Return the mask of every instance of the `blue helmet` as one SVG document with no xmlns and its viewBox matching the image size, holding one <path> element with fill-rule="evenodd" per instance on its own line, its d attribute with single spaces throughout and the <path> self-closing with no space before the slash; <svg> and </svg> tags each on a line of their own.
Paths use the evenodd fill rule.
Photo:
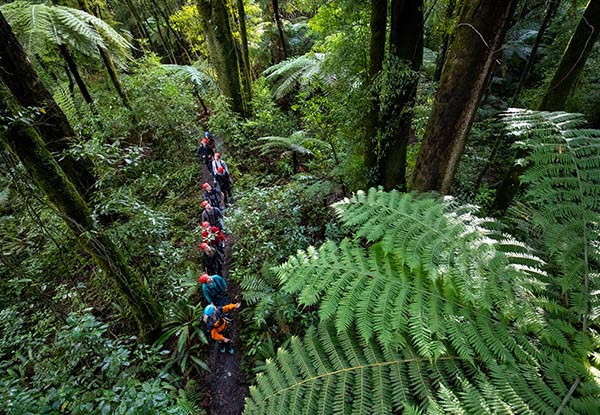
<svg viewBox="0 0 600 415">
<path fill-rule="evenodd" d="M 209 132 L 207 131 L 204 132 L 204 137 L 207 138 L 209 138 Z"/>
<path fill-rule="evenodd" d="M 203 315 L 209 316 L 213 315 L 215 311 L 215 306 L 212 304 L 210 304 L 206 306 L 203 313 L 205 314 Z"/>
</svg>

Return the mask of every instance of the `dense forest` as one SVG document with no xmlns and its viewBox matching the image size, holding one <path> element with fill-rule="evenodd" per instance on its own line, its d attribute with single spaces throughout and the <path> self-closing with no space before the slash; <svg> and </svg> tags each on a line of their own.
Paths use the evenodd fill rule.
<svg viewBox="0 0 600 415">
<path fill-rule="evenodd" d="M 600 399 L 600 0 L 55 0 L 0 0 L 0 414 L 599 414 Z M 229 353 L 205 324 L 213 311 L 207 300 L 205 273 L 222 275 L 232 311 L 228 316 Z M 233 189 L 214 224 L 212 193 L 231 185 Z M 231 181 L 220 182 L 224 170 Z"/>
</svg>

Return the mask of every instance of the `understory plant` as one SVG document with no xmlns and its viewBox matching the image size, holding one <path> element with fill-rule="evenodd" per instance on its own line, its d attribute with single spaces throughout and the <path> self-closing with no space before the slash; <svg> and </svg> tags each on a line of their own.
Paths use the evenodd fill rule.
<svg viewBox="0 0 600 415">
<path fill-rule="evenodd" d="M 334 413 L 489 414 L 596 414 L 600 401 L 600 373 L 598 369 L 598 225 L 600 131 L 577 129 L 580 119 L 571 115 L 514 111 L 505 116 L 509 129 L 520 135 L 520 143 L 531 150 L 526 162 L 527 198 L 521 202 L 534 231 L 529 245 L 505 233 L 501 222 L 477 216 L 478 208 L 424 194 L 387 193 L 372 189 L 333 205 L 344 228 L 353 235 L 339 243 L 328 241 L 319 248 L 311 247 L 293 256 L 276 271 L 286 293 L 297 295 L 301 306 L 317 308 L 320 321 L 304 338 L 293 337 L 288 347 L 281 349 L 258 376 L 246 402 L 245 414 Z"/>
</svg>

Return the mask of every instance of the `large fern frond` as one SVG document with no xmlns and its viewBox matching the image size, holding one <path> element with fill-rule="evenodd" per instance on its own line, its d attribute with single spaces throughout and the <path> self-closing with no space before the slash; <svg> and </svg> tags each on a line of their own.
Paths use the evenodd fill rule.
<svg viewBox="0 0 600 415">
<path fill-rule="evenodd" d="M 323 53 L 311 53 L 301 56 L 292 58 L 267 68 L 263 73 L 269 81 L 274 82 L 273 95 L 277 100 L 289 94 L 296 86 L 308 87 L 311 82 L 316 81 L 325 81 L 325 77 L 321 74 L 321 65 L 325 57 Z"/>
<path fill-rule="evenodd" d="M 581 114 L 536 112 L 527 110 L 513 109 L 503 115 L 508 129 L 520 140 L 515 144 L 527 150 L 526 158 L 520 161 L 526 168 L 520 179 L 526 186 L 524 205 L 529 207 L 529 221 L 539 234 L 552 266 L 558 270 L 552 282 L 558 285 L 561 295 L 568 297 L 567 305 L 577 317 L 583 328 L 587 329 L 598 318 L 600 281 L 598 277 L 600 261 L 600 227 L 598 221 L 600 214 L 600 130 L 585 129 L 580 127 L 586 122 Z"/>
<path fill-rule="evenodd" d="M 304 131 L 297 131 L 288 137 L 274 136 L 261 137 L 257 140 L 263 142 L 256 147 L 260 150 L 260 154 L 263 156 L 275 151 L 293 151 L 302 154 L 312 155 L 314 154 L 311 148 L 325 149 L 329 147 L 328 143 L 318 139 L 310 137 L 307 137 Z"/>
<path fill-rule="evenodd" d="M 425 413 L 524 413 L 539 414 L 566 413 L 595 413 L 600 396 L 596 372 L 575 354 L 556 353 L 556 346 L 569 341 L 563 337 L 567 332 L 546 319 L 545 307 L 553 305 L 543 297 L 544 262 L 532 254 L 527 246 L 494 230 L 497 224 L 491 220 L 478 218 L 474 207 L 455 206 L 450 199 L 442 202 L 430 196 L 380 192 L 372 189 L 335 205 L 341 220 L 357 237 L 300 252 L 277 270 L 285 290 L 299 295 L 299 303 L 306 305 L 319 305 L 319 314 L 323 322 L 331 321 L 327 336 L 310 334 L 306 343 L 292 342 L 292 357 L 280 351 L 277 362 L 260 377 L 247 405 L 248 413 L 380 413 L 421 411 Z M 371 378 L 372 368 L 382 363 L 397 367 L 394 373 L 382 372 Z M 336 399 L 328 392 L 331 384 L 337 385 Z M 572 393 L 572 384 L 579 385 L 576 395 Z M 557 331 L 563 338 L 551 339 Z"/>
<path fill-rule="evenodd" d="M 90 14 L 80 10 L 64 6 L 58 6 L 50 4 L 35 4 L 19 0 L 0 6 L 0 8 L 17 36 L 26 38 L 25 43 L 28 50 L 45 47 L 42 42 L 49 42 L 53 44 L 64 44 L 88 56 L 98 56 L 98 47 L 106 50 L 120 62 L 129 58 L 132 46 L 129 41 L 104 21 Z"/>
<path fill-rule="evenodd" d="M 162 65 L 163 68 L 183 80 L 190 81 L 194 84 L 200 94 L 203 95 L 212 92 L 220 92 L 220 89 L 216 81 L 215 75 L 211 73 L 207 65 L 201 62 L 195 65 L 182 65 L 168 64 Z"/>
<path fill-rule="evenodd" d="M 389 414 L 394 413 L 467 414 L 552 414 L 561 402 L 561 393 L 567 393 L 565 385 L 549 385 L 543 382 L 543 376 L 550 369 L 524 364 L 514 366 L 492 362 L 484 368 L 458 356 L 449 354 L 434 361 L 422 357 L 414 350 L 408 347 L 395 352 L 383 347 L 376 341 L 354 336 L 351 331 L 338 332 L 331 324 L 325 322 L 309 331 L 304 340 L 293 337 L 289 348 L 278 350 L 276 358 L 267 361 L 265 370 L 258 375 L 247 399 L 244 414 L 312 414 Z M 584 413 L 593 413 L 593 406 L 578 407 Z M 576 413 L 570 407 L 567 413 Z"/>
</svg>

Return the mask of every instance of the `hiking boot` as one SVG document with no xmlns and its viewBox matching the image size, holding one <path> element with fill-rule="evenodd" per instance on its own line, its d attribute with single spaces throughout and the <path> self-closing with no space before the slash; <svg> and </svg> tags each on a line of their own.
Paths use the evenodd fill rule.
<svg viewBox="0 0 600 415">
<path fill-rule="evenodd" d="M 234 353 L 234 348 L 229 348 L 228 352 L 233 355 Z"/>
<path fill-rule="evenodd" d="M 225 353 L 226 349 L 227 348 L 223 346 L 223 347 L 220 348 L 220 352 L 223 353 Z"/>
</svg>

